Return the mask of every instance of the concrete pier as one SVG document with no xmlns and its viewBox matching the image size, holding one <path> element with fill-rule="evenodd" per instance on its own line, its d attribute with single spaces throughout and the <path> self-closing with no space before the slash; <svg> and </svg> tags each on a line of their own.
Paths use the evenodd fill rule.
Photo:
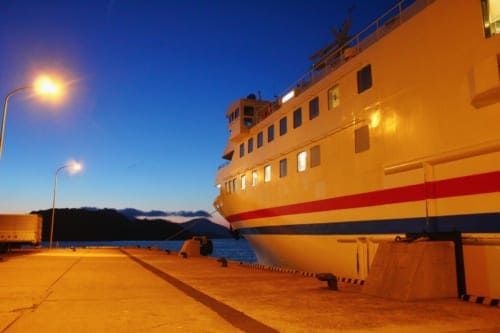
<svg viewBox="0 0 500 333">
<path fill-rule="evenodd" d="M 339 291 L 330 290 L 326 283 L 311 277 L 295 274 L 257 269 L 228 260 L 226 268 L 216 258 L 196 257 L 185 258 L 158 250 L 130 248 L 67 249 L 24 251 L 2 256 L 0 263 L 0 332 L 185 332 L 331 332 L 340 331 L 363 332 L 500 332 L 500 308 L 466 302 L 453 298 L 406 302 L 371 296 L 361 293 L 362 286 L 338 282 Z"/>
</svg>

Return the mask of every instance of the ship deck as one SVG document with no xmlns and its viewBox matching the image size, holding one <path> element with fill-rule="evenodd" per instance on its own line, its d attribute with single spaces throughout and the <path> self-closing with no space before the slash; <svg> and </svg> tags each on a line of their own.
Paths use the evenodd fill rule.
<svg viewBox="0 0 500 333">
<path fill-rule="evenodd" d="M 86 332 L 90 331 L 125 332 L 182 331 L 215 332 L 301 332 L 344 331 L 367 332 L 419 332 L 423 331 L 442 332 L 500 332 L 500 308 L 451 299 L 405 302 L 369 296 L 361 293 L 362 285 L 339 283 L 339 291 L 328 289 L 326 283 L 304 274 L 266 270 L 232 261 L 225 267 L 214 258 L 200 257 L 182 258 L 176 254 L 154 249 L 128 248 L 75 248 L 77 249 L 26 250 L 3 255 L 0 264 L 0 332 L 52 331 Z"/>
</svg>

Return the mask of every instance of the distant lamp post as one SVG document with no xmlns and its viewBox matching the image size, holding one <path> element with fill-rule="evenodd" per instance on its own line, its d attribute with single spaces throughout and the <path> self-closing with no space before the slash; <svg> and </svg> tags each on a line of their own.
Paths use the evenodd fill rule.
<svg viewBox="0 0 500 333">
<path fill-rule="evenodd" d="M 58 85 L 47 76 L 42 76 L 37 79 L 33 85 L 23 86 L 15 89 L 9 92 L 6 96 L 3 104 L 2 121 L 0 131 L 0 159 L 1 159 L 3 147 L 4 136 L 6 119 L 7 113 L 8 103 L 11 96 L 20 91 L 33 89 L 37 94 L 42 95 L 59 95 L 61 92 L 60 86 Z"/>
<path fill-rule="evenodd" d="M 53 197 L 53 201 L 51 219 L 51 225 L 49 241 L 49 246 L 50 250 L 52 248 L 53 236 L 54 227 L 55 213 L 55 206 L 56 200 L 57 186 L 58 174 L 63 170 L 67 168 L 70 174 L 74 174 L 79 172 L 83 169 L 82 164 L 74 161 L 69 163 L 58 168 L 55 173 L 54 182 Z"/>
</svg>

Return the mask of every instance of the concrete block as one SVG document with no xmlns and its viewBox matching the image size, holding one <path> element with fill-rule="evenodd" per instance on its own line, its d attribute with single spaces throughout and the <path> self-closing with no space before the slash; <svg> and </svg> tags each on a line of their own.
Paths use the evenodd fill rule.
<svg viewBox="0 0 500 333">
<path fill-rule="evenodd" d="M 454 244 L 448 241 L 424 241 L 422 242 L 389 242 L 380 244 L 375 257 L 365 284 L 363 288 L 363 293 L 370 295 L 408 301 L 415 300 L 439 298 L 457 297 L 457 289 Z"/>
<path fill-rule="evenodd" d="M 188 257 L 186 258 L 200 256 L 200 242 L 197 240 L 191 239 L 185 241 L 179 253 L 180 256 L 183 252 Z"/>
</svg>

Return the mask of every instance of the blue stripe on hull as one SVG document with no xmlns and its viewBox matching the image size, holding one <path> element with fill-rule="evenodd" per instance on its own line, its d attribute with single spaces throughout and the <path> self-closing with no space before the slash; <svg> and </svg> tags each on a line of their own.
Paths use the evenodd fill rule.
<svg viewBox="0 0 500 333">
<path fill-rule="evenodd" d="M 374 234 L 394 234 L 417 233 L 453 232 L 472 233 L 500 233 L 500 213 L 490 213 L 486 214 L 460 215 L 431 217 L 427 219 L 423 217 L 419 218 L 362 221 L 340 222 L 336 223 L 332 222 L 325 223 L 270 226 L 243 228 L 237 230 L 242 234 L 247 235 L 255 234 L 282 235 L 286 234 L 293 235 L 327 235 Z"/>
</svg>

